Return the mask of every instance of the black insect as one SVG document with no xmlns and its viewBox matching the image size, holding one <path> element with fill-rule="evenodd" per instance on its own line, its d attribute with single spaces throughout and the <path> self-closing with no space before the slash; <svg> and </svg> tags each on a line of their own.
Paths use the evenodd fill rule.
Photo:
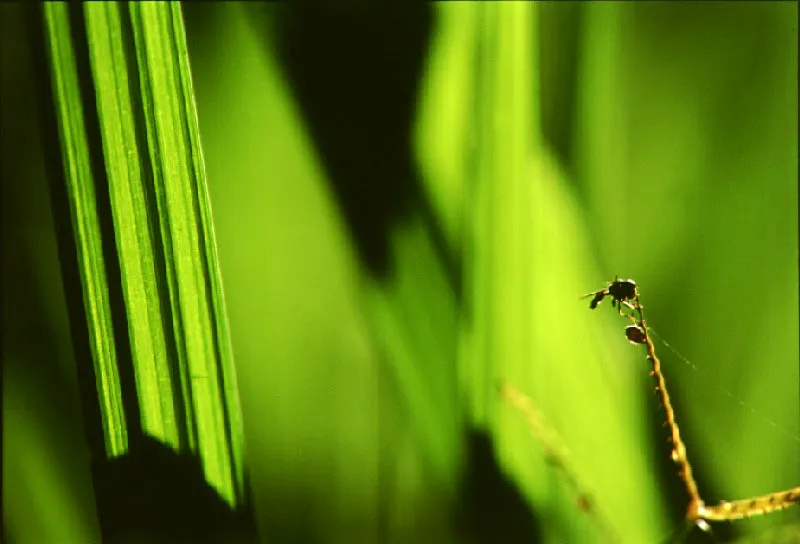
<svg viewBox="0 0 800 544">
<path fill-rule="evenodd" d="M 606 288 L 597 291 L 586 295 L 583 297 L 594 296 L 589 307 L 594 310 L 602 301 L 607 296 L 612 296 L 612 306 L 616 307 L 620 313 L 623 304 L 638 297 L 638 290 L 635 282 L 631 279 L 621 279 L 616 277 L 614 281 L 608 284 Z M 625 305 L 631 307 L 629 303 Z"/>
</svg>

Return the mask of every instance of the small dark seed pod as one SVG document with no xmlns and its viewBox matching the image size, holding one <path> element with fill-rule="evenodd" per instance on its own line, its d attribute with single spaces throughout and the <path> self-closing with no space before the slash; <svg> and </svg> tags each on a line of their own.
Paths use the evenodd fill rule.
<svg viewBox="0 0 800 544">
<path fill-rule="evenodd" d="M 636 324 L 633 324 L 626 327 L 625 332 L 627 338 L 631 343 L 638 344 L 643 344 L 646 342 L 645 333 L 642 327 Z"/>
</svg>

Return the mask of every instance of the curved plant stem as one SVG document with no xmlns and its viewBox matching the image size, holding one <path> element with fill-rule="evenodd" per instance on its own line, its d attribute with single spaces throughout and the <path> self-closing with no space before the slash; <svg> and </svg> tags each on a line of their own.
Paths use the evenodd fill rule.
<svg viewBox="0 0 800 544">
<path fill-rule="evenodd" d="M 716 506 L 706 506 L 699 492 L 687 455 L 686 447 L 681 437 L 674 410 L 666 386 L 666 382 L 643 313 L 643 307 L 640 301 L 640 294 L 637 287 L 635 295 L 631 300 L 617 300 L 618 308 L 623 305 L 632 310 L 633 314 L 622 314 L 627 318 L 641 331 L 642 337 L 631 342 L 645 344 L 647 349 L 647 358 L 652 364 L 651 375 L 657 380 L 656 391 L 659 395 L 666 414 L 666 424 L 670 430 L 670 439 L 672 446 L 671 458 L 679 467 L 679 475 L 689 495 L 689 502 L 686 513 L 686 519 L 702 527 L 706 521 L 731 521 L 769 513 L 787 508 L 800 502 L 800 486 L 762 496 L 734 501 L 722 501 Z"/>
</svg>

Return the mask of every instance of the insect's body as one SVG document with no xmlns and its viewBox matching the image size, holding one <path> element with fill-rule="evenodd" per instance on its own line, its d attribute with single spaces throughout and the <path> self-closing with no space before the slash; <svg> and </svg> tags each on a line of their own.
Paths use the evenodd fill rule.
<svg viewBox="0 0 800 544">
<path fill-rule="evenodd" d="M 607 295 L 612 297 L 612 306 L 617 307 L 620 313 L 623 304 L 638 297 L 638 290 L 635 282 L 631 279 L 620 279 L 618 277 L 605 288 L 584 296 L 595 296 L 590 303 L 590 309 L 595 309 Z M 625 305 L 630 307 L 629 303 Z"/>
<path fill-rule="evenodd" d="M 613 297 L 614 301 L 625 301 L 634 299 L 638 294 L 638 290 L 635 282 L 631 279 L 615 279 L 607 289 L 608 294 Z"/>
</svg>

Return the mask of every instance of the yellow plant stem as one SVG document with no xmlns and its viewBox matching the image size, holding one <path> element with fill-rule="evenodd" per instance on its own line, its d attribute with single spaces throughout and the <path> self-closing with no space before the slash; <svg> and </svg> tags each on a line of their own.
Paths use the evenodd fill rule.
<svg viewBox="0 0 800 544">
<path fill-rule="evenodd" d="M 632 304 L 622 302 L 628 307 L 634 310 L 638 316 L 638 320 L 632 315 L 625 316 L 640 327 L 644 335 L 644 342 L 647 348 L 647 358 L 652 364 L 651 376 L 655 377 L 657 384 L 656 389 L 666 414 L 666 423 L 670 430 L 670 440 L 672 444 L 671 458 L 679 467 L 679 476 L 683 482 L 690 499 L 686 513 L 686 519 L 702 526 L 704 521 L 731 521 L 770 513 L 800 503 L 800 487 L 794 487 L 790 489 L 754 498 L 732 501 L 723 501 L 714 506 L 706 506 L 700 495 L 687 455 L 667 389 L 665 379 L 661 370 L 661 364 L 655 352 L 655 348 L 649 334 L 649 330 L 643 316 L 643 308 L 637 292 Z"/>
</svg>

